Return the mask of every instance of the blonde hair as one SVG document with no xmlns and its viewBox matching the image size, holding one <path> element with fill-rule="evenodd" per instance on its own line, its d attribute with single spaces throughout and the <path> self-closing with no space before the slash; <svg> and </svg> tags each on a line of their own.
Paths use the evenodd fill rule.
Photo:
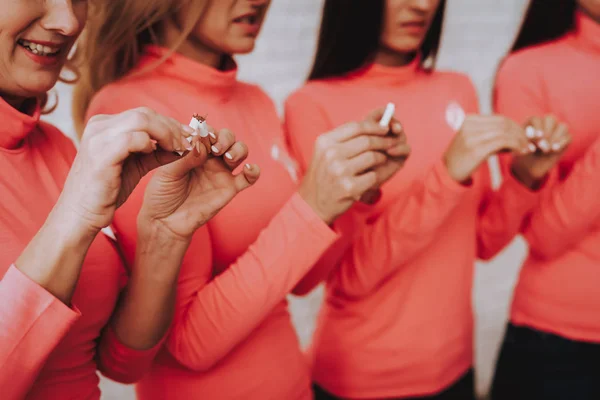
<svg viewBox="0 0 600 400">
<path fill-rule="evenodd" d="M 94 95 L 106 85 L 118 80 L 131 72 L 140 60 L 144 46 L 151 44 L 161 44 L 165 21 L 175 17 L 178 10 L 185 9 L 188 15 L 181 28 L 182 34 L 170 49 L 174 52 L 183 43 L 194 28 L 201 17 L 207 0 L 100 0 L 95 2 L 95 7 L 90 13 L 85 31 L 78 42 L 75 58 L 79 71 L 78 81 L 74 90 L 72 111 L 76 130 L 80 135 L 83 131 L 87 110 Z M 168 58 L 168 54 L 153 67 L 155 67 Z"/>
</svg>

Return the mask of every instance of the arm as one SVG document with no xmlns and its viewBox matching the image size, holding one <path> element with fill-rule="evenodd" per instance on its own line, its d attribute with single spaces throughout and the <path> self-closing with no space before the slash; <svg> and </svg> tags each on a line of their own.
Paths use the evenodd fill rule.
<svg viewBox="0 0 600 400">
<path fill-rule="evenodd" d="M 172 330 L 167 341 L 168 349 L 178 361 L 190 369 L 204 371 L 209 370 L 252 332 L 289 292 L 314 264 L 328 247 L 335 241 L 336 235 L 319 219 L 308 205 L 296 193 L 261 233 L 253 245 L 220 275 L 212 279 L 212 264 L 208 257 L 197 257 L 192 251 L 186 256 L 179 279 L 177 309 Z M 209 250 L 210 245 L 205 242 L 190 247 L 204 255 Z M 202 268 L 198 263 L 204 263 Z"/>
<path fill-rule="evenodd" d="M 51 213 L 43 226 L 0 282 L 0 320 L 2 324 L 0 331 L 0 384 L 4 398 L 12 399 L 23 398 L 50 354 L 63 338 L 79 316 L 79 311 L 68 306 L 79 276 L 82 263 L 86 253 L 95 236 L 93 232 L 81 228 L 71 214 L 62 212 L 58 205 Z"/>
<path fill-rule="evenodd" d="M 491 259 L 507 245 L 520 231 L 525 217 L 538 203 L 539 195 L 536 191 L 530 190 L 515 178 L 510 168 L 512 157 L 500 155 L 499 159 L 503 182 L 500 188 L 496 192 L 492 189 L 490 173 L 488 166 L 482 166 L 478 172 L 482 187 L 483 193 L 477 221 L 477 253 L 479 258 L 485 260 Z"/>
<path fill-rule="evenodd" d="M 580 240 L 596 225 L 600 215 L 600 209 L 598 201 L 600 197 L 600 185 L 594 184 L 600 171 L 600 140 L 596 140 L 592 146 L 586 153 L 575 165 L 567 179 L 556 185 L 542 196 L 539 207 L 532 213 L 523 229 L 523 233 L 529 244 L 531 253 L 538 258 L 549 259 L 558 257 Z"/>
<path fill-rule="evenodd" d="M 301 167 L 302 175 L 312 159 L 315 141 L 319 135 L 330 130 L 333 126 L 326 114 L 318 104 L 314 102 L 310 96 L 301 92 L 296 92 L 286 100 L 284 111 L 284 132 L 287 144 L 291 154 Z M 308 294 L 317 286 L 326 279 L 333 269 L 338 265 L 341 258 L 350 246 L 354 229 L 351 212 L 347 212 L 335 221 L 332 227 L 339 236 L 333 245 L 328 249 L 314 266 L 298 283 L 292 290 L 293 294 L 301 296 Z"/>
<path fill-rule="evenodd" d="M 143 228 L 138 230 L 138 238 L 134 266 L 127 286 L 109 324 L 102 335 L 98 352 L 98 369 L 109 378 L 122 383 L 133 383 L 140 379 L 148 369 L 160 348 L 172 320 L 179 267 L 189 244 L 188 240 L 176 239 L 159 225 L 142 223 Z"/>
</svg>

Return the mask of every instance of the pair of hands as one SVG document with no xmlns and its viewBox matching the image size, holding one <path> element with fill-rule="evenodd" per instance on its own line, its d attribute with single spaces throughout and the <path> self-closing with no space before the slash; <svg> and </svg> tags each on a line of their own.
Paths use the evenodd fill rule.
<svg viewBox="0 0 600 400">
<path fill-rule="evenodd" d="M 202 138 L 190 127 L 146 108 L 140 108 L 115 115 L 99 115 L 90 119 L 82 137 L 80 148 L 66 182 L 58 204 L 66 219 L 73 222 L 73 228 L 84 234 L 96 234 L 104 227 L 110 224 L 118 207 L 124 203 L 141 179 L 152 170 L 157 169 L 147 187 L 143 206 L 138 218 L 138 225 L 145 228 L 158 226 L 174 238 L 189 241 L 197 228 L 204 224 L 226 205 L 239 193 L 254 184 L 261 173 L 256 165 L 247 164 L 237 176 L 232 173 L 247 157 L 249 151 L 243 143 L 237 142 L 233 133 L 224 129 L 216 133 L 210 128 L 210 135 Z M 181 157 L 175 151 L 185 151 Z"/>
<path fill-rule="evenodd" d="M 571 139 L 567 126 L 561 123 L 553 116 L 537 117 L 531 118 L 524 128 L 507 117 L 471 115 L 467 117 L 459 131 L 445 153 L 444 158 L 450 176 L 458 182 L 466 182 L 480 165 L 491 155 L 503 152 L 510 152 L 514 154 L 512 166 L 512 172 L 523 184 L 534 189 L 538 184 L 556 164 L 570 143 Z"/>
</svg>

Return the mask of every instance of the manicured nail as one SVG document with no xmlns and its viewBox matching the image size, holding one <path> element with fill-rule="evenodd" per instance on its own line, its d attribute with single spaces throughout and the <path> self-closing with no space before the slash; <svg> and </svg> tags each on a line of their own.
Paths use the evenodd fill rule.
<svg viewBox="0 0 600 400">
<path fill-rule="evenodd" d="M 228 151 L 226 154 L 225 152 L 225 157 L 230 160 L 234 159 L 233 158 L 232 156 Z"/>
<path fill-rule="evenodd" d="M 209 135 L 212 137 L 210 138 L 216 139 L 216 135 L 212 132 L 209 132 Z"/>
<path fill-rule="evenodd" d="M 528 145 L 528 150 L 531 154 L 532 153 L 536 152 L 536 146 L 534 144 L 530 143 Z"/>
<path fill-rule="evenodd" d="M 219 150 L 216 145 L 212 145 L 214 146 L 211 146 L 211 149 L 214 154 L 215 152 L 215 154 L 219 152 Z"/>
<path fill-rule="evenodd" d="M 397 132 L 401 132 L 403 128 L 401 124 L 398 122 L 397 122 L 393 124 L 393 129 Z"/>
<path fill-rule="evenodd" d="M 550 148 L 550 146 L 547 140 L 544 139 L 538 142 L 538 146 L 544 151 L 548 151 Z"/>
<path fill-rule="evenodd" d="M 189 138 L 183 138 L 182 137 L 181 142 L 183 146 L 186 150 L 191 151 L 193 148 L 192 141 L 192 137 L 187 137 Z"/>
<path fill-rule="evenodd" d="M 252 168 L 250 164 L 246 163 L 248 164 L 245 164 L 245 166 L 248 170 L 252 170 L 250 169 Z"/>
<path fill-rule="evenodd" d="M 552 150 L 555 151 L 555 152 L 560 150 L 561 149 L 561 145 L 558 143 L 554 143 L 552 146 Z"/>
<path fill-rule="evenodd" d="M 536 135 L 536 129 L 531 126 L 527 126 L 526 131 L 526 137 L 530 139 L 533 139 Z"/>
</svg>

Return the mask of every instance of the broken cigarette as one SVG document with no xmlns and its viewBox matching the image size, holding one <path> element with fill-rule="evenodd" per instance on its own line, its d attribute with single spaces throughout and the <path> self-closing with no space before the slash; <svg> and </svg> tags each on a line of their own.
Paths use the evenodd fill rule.
<svg viewBox="0 0 600 400">
<path fill-rule="evenodd" d="M 194 129 L 195 133 L 191 134 L 193 135 L 185 139 L 190 143 L 192 142 L 192 136 L 199 136 L 203 138 L 207 137 L 209 134 L 208 127 L 206 121 L 206 116 L 201 116 L 198 114 L 194 114 L 190 121 L 189 126 Z M 183 152 L 177 151 L 180 156 L 183 155 Z"/>
<path fill-rule="evenodd" d="M 388 103 L 386 107 L 383 115 L 379 123 L 380 127 L 388 127 L 395 112 L 395 105 L 392 103 Z"/>
</svg>

